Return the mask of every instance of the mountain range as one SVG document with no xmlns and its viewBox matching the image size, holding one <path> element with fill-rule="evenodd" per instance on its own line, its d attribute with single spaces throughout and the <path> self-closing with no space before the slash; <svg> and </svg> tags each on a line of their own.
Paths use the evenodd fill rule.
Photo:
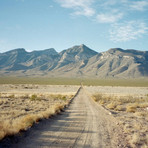
<svg viewBox="0 0 148 148">
<path fill-rule="evenodd" d="M 148 77 L 148 51 L 142 51 L 130 49 L 124 50 L 120 48 L 112 48 L 105 52 L 101 52 L 99 53 L 82 44 L 83 45 L 77 45 L 62 51 L 58 53 L 55 49 L 52 48 L 44 50 L 28 52 L 24 49 L 20 48 L 8 51 L 0 54 L 0 76 L 30 76 L 30 77 L 34 76 L 39 77 L 43 76 L 54 77 L 80 77 L 103 78 L 135 78 Z"/>
</svg>

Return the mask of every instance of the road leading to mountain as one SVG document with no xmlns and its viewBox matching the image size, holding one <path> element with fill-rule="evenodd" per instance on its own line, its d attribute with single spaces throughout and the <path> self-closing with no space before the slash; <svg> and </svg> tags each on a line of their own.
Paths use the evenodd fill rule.
<svg viewBox="0 0 148 148">
<path fill-rule="evenodd" d="M 99 148 L 115 148 L 119 147 L 124 148 L 126 144 L 124 137 L 120 128 L 117 124 L 114 118 L 105 110 L 100 106 L 97 105 L 87 94 L 83 88 L 81 88 L 77 95 L 72 102 L 66 111 L 61 113 L 61 114 L 51 118 L 51 119 L 43 121 L 30 130 L 27 135 L 23 138 L 21 138 L 18 142 L 13 144 L 11 147 L 18 148 L 40 148 L 38 147 L 46 148 L 50 147 L 51 148 L 73 148 L 71 147 L 79 148 L 83 147 L 88 148 L 86 147 Z"/>
</svg>

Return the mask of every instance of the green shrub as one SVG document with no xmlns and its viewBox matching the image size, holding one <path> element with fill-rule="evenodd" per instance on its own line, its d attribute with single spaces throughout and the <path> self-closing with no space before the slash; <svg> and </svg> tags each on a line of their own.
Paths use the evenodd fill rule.
<svg viewBox="0 0 148 148">
<path fill-rule="evenodd" d="M 14 93 L 13 95 L 10 95 L 9 98 L 15 98 L 15 97 Z"/>
<path fill-rule="evenodd" d="M 29 98 L 31 101 L 36 101 L 36 100 L 40 101 L 42 99 L 36 96 L 38 95 L 34 94 Z"/>
</svg>

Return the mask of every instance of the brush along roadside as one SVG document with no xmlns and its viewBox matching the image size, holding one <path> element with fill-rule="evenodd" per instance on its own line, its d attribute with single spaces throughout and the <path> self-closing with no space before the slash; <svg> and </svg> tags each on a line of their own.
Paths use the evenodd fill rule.
<svg viewBox="0 0 148 148">
<path fill-rule="evenodd" d="M 55 95 L 51 95 L 47 96 L 34 94 L 30 96 L 29 95 L 20 97 L 19 95 L 19 98 L 14 96 L 9 98 L 10 97 L 5 98 L 4 96 L 1 96 L 0 102 L 0 110 L 4 110 L 2 111 L 4 112 L 0 113 L 1 118 L 0 119 L 0 140 L 8 136 L 12 136 L 17 134 L 21 131 L 25 131 L 31 127 L 36 123 L 43 119 L 47 119 L 54 115 L 58 114 L 59 113 L 64 110 L 64 108 L 68 106 L 74 97 L 73 96 L 73 95 L 68 96 L 64 95 L 59 95 L 61 94 Z M 5 115 L 10 113 L 10 117 L 9 115 L 6 119 L 2 114 L 2 113 Z M 13 110 L 12 109 L 14 108 L 19 109 L 21 110 L 17 110 L 15 114 Z M 28 104 L 32 105 L 31 106 L 29 109 Z M 23 113 L 22 111 L 23 108 Z M 46 105 L 47 103 L 47 107 Z M 24 109 L 25 107 L 25 111 Z"/>
<path fill-rule="evenodd" d="M 129 142 L 131 145 L 131 147 L 138 148 L 136 147 L 144 148 L 148 147 L 148 104 L 148 95 L 142 97 L 124 96 L 117 96 L 101 94 L 96 94 L 92 96 L 93 100 L 95 101 L 109 111 L 111 115 L 113 115 L 119 122 L 123 127 L 124 131 L 124 133 L 129 141 Z"/>
</svg>

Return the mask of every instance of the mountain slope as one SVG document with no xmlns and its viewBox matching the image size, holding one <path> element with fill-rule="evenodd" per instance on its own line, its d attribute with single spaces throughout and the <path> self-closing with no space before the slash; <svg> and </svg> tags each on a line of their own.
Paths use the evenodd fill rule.
<svg viewBox="0 0 148 148">
<path fill-rule="evenodd" d="M 128 50 L 124 50 L 120 48 L 112 48 L 105 52 L 99 53 L 93 50 L 83 44 L 78 46 L 74 46 L 66 50 L 64 50 L 58 53 L 52 48 L 44 50 L 38 51 L 27 52 L 22 48 L 16 49 L 0 54 L 0 76 L 6 75 L 27 76 L 41 76 L 62 77 L 89 77 L 106 78 L 110 77 L 111 78 L 133 78 L 148 77 L 148 51 L 141 51 L 129 49 Z"/>
<path fill-rule="evenodd" d="M 79 46 L 75 46 L 71 48 L 70 48 L 59 53 L 61 57 L 59 63 L 59 67 L 72 63 L 76 63 L 82 61 L 86 61 L 91 57 L 92 57 L 98 53 L 94 51 L 89 48 L 83 44 Z"/>
<path fill-rule="evenodd" d="M 48 49 L 40 51 L 26 52 L 25 49 L 15 49 L 1 54 L 0 57 L 0 69 L 5 69 L 7 71 L 27 70 L 37 68 L 41 68 L 47 64 L 48 66 L 46 67 L 51 67 L 54 63 L 55 65 L 55 61 L 58 59 L 59 55 L 54 49 Z"/>
<path fill-rule="evenodd" d="M 148 75 L 148 66 L 146 66 L 148 63 L 148 58 L 147 60 L 148 54 L 148 52 L 145 52 L 133 50 L 125 50 L 117 48 L 118 49 L 111 49 L 106 52 L 101 53 L 98 55 L 90 59 L 88 64 L 87 67 L 86 69 L 85 67 L 85 72 L 89 74 L 90 75 L 94 74 L 94 72 L 97 77 L 125 77 L 132 78 L 143 77 L 147 77 Z"/>
</svg>

